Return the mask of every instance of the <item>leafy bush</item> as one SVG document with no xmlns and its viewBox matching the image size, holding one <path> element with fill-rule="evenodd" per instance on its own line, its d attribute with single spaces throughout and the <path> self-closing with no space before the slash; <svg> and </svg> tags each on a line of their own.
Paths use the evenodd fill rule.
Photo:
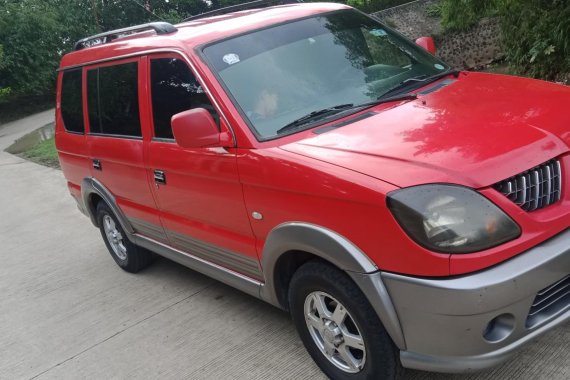
<svg viewBox="0 0 570 380">
<path fill-rule="evenodd" d="M 467 29 L 477 23 L 483 16 L 495 14 L 497 9 L 496 4 L 498 0 L 443 0 L 439 2 L 440 11 L 442 18 L 442 25 L 446 31 L 459 31 Z"/>
<path fill-rule="evenodd" d="M 442 3 L 440 2 L 436 2 L 429 5 L 426 10 L 427 15 L 431 17 L 441 17 L 442 15 Z"/>
<path fill-rule="evenodd" d="M 349 5 L 359 9 L 364 12 L 369 13 L 373 13 L 385 9 L 407 3 L 412 0 L 347 0 L 345 1 L 337 1 L 340 2 L 345 2 Z"/>
<path fill-rule="evenodd" d="M 442 25 L 446 31 L 459 31 L 467 29 L 478 22 L 482 17 L 495 15 L 500 16 L 503 39 L 507 61 L 517 73 L 550 80 L 557 79 L 563 74 L 570 73 L 570 2 L 566 0 L 442 0 L 437 4 L 441 10 Z"/>
<path fill-rule="evenodd" d="M 500 5 L 500 9 L 503 38 L 508 62 L 521 74 L 526 74 L 534 77 L 554 80 L 562 74 L 570 73 L 570 2 L 563 0 L 502 0 Z"/>
</svg>

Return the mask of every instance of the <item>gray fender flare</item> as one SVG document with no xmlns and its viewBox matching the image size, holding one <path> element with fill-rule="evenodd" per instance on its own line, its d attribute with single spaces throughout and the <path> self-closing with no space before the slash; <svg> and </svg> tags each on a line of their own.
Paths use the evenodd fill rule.
<svg viewBox="0 0 570 380">
<path fill-rule="evenodd" d="M 111 209 L 119 221 L 124 231 L 126 231 L 130 240 L 132 240 L 131 236 L 135 231 L 122 211 L 116 204 L 116 200 L 112 193 L 100 182 L 96 179 L 92 177 L 87 177 L 82 180 L 81 187 L 81 193 L 84 209 L 87 213 L 93 224 L 98 227 L 96 212 L 91 205 L 91 198 L 93 194 L 100 196 L 107 204 Z"/>
<path fill-rule="evenodd" d="M 303 222 L 289 222 L 277 226 L 269 233 L 264 246 L 261 259 L 265 282 L 260 289 L 260 298 L 280 308 L 286 308 L 281 303 L 277 294 L 275 272 L 279 258 L 284 254 L 291 251 L 300 251 L 310 253 L 331 263 L 347 273 L 360 288 L 368 299 L 394 342 L 399 349 L 405 349 L 405 343 L 404 338 L 397 314 L 387 290 L 382 281 L 378 267 L 365 253 L 343 236 L 325 227 Z"/>
</svg>

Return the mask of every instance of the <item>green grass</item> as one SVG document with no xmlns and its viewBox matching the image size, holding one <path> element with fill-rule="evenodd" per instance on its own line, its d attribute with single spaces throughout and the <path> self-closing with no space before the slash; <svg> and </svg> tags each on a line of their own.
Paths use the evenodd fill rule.
<svg viewBox="0 0 570 380">
<path fill-rule="evenodd" d="M 55 138 L 53 137 L 38 143 L 27 150 L 21 153 L 20 152 L 20 156 L 31 161 L 47 166 L 55 168 L 59 168 L 59 162 L 57 153 L 55 145 Z"/>
</svg>

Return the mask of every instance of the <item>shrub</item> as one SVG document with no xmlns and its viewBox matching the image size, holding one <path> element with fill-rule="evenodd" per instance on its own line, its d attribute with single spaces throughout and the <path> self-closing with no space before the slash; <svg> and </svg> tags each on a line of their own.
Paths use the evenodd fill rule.
<svg viewBox="0 0 570 380">
<path fill-rule="evenodd" d="M 367 13 L 373 13 L 381 10 L 400 5 L 410 2 L 412 0 L 346 0 L 347 4 L 354 7 L 359 9 Z M 345 2 L 345 1 L 337 1 L 340 2 Z"/>
<path fill-rule="evenodd" d="M 443 29 L 447 31 L 459 31 L 467 29 L 478 22 L 482 17 L 496 15 L 500 17 L 506 60 L 516 73 L 552 80 L 570 72 L 570 2 L 566 0 L 441 0 L 438 4 L 441 11 Z"/>
<path fill-rule="evenodd" d="M 498 0 L 443 0 L 439 2 L 440 11 L 442 18 L 442 25 L 445 31 L 459 31 L 468 29 L 479 21 L 483 16 L 495 14 L 497 9 L 496 4 Z"/>
<path fill-rule="evenodd" d="M 560 74 L 570 72 L 570 2 L 563 0 L 503 0 L 500 5 L 502 30 L 507 60 L 519 73 L 530 75 L 534 77 L 553 80 Z"/>
</svg>

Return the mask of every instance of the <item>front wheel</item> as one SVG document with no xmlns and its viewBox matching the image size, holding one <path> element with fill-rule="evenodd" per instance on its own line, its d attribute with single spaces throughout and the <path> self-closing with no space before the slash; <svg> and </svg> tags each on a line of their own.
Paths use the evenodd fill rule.
<svg viewBox="0 0 570 380">
<path fill-rule="evenodd" d="M 364 295 L 347 274 L 324 262 L 312 261 L 299 268 L 291 280 L 289 295 L 290 310 L 294 322 L 306 349 L 323 372 L 332 379 L 396 379 L 400 369 L 396 348 L 381 323 L 377 315 Z"/>
</svg>

